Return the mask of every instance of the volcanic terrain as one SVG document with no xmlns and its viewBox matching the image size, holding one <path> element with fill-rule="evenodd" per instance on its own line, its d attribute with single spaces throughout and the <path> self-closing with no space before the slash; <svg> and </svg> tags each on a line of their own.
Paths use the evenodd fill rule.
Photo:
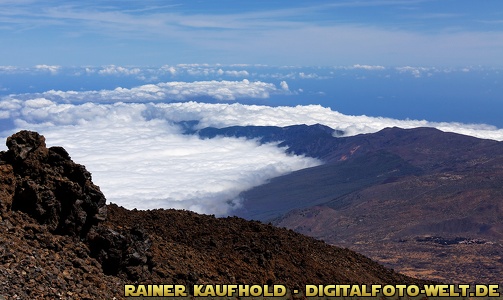
<svg viewBox="0 0 503 300">
<path fill-rule="evenodd" d="M 210 138 L 215 135 L 254 137 L 263 142 L 277 141 L 292 153 L 315 157 L 324 161 L 323 165 L 294 172 L 271 180 L 266 184 L 242 193 L 243 207 L 236 212 L 236 216 L 268 222 L 323 240 L 331 244 L 351 248 L 405 274 L 446 282 L 485 283 L 502 282 L 503 264 L 503 142 L 480 139 L 430 128 L 416 128 L 412 129 L 386 128 L 376 133 L 345 137 L 322 125 L 298 125 L 282 128 L 248 126 L 200 130 L 199 135 Z"/>
<path fill-rule="evenodd" d="M 241 284 L 283 284 L 290 288 L 302 287 L 306 284 L 376 283 L 383 284 L 421 284 L 425 282 L 392 271 L 353 251 L 333 246 L 287 229 L 235 217 L 221 218 L 177 210 L 130 211 L 112 204 L 106 206 L 105 197 L 92 181 L 91 174 L 81 165 L 74 163 L 67 152 L 61 147 L 46 148 L 44 137 L 35 132 L 20 131 L 7 139 L 8 151 L 0 153 L 0 299 L 123 299 L 124 284 L 183 284 L 189 287 L 195 284 Z"/>
</svg>

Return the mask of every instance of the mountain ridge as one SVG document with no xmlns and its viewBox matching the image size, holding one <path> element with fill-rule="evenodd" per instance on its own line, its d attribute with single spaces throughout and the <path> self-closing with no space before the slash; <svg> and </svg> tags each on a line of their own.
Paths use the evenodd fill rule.
<svg viewBox="0 0 503 300">
<path fill-rule="evenodd" d="M 234 212 L 237 216 L 269 222 L 321 239 L 331 244 L 343 246 L 364 253 L 386 265 L 411 275 L 447 281 L 455 274 L 458 281 L 475 282 L 488 280 L 496 282 L 502 281 L 499 275 L 503 270 L 503 228 L 502 224 L 503 216 L 503 142 L 445 132 L 432 128 L 420 128 L 404 129 L 393 127 L 375 133 L 344 137 L 326 137 L 326 143 L 319 148 L 317 143 L 305 145 L 303 149 L 313 149 L 312 153 L 304 151 L 299 154 L 321 158 L 325 162 L 321 166 L 300 170 L 272 179 L 267 183 L 241 193 L 242 207 Z M 291 136 L 282 143 L 289 145 L 296 145 L 295 136 Z M 446 260 L 456 263 L 454 272 Z M 440 250 L 438 241 L 446 242 Z M 438 259 L 437 255 L 442 255 L 443 259 Z"/>
</svg>

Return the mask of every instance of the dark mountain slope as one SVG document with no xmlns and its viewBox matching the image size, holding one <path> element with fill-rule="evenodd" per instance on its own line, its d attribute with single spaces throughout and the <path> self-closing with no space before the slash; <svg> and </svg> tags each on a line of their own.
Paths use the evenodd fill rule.
<svg viewBox="0 0 503 300">
<path fill-rule="evenodd" d="M 332 206 L 346 205 L 347 198 L 340 197 L 376 184 L 389 183 L 413 176 L 423 176 L 448 173 L 462 173 L 469 177 L 473 174 L 491 174 L 501 169 L 503 154 L 503 143 L 490 140 L 484 140 L 452 133 L 445 133 L 435 129 L 427 128 L 408 129 L 388 128 L 376 133 L 342 138 L 331 138 L 338 141 L 331 143 L 332 151 L 324 154 L 325 164 L 317 167 L 301 170 L 272 180 L 266 184 L 252 189 L 243 193 L 244 208 L 236 212 L 237 216 L 267 221 L 292 209 L 328 203 Z M 499 186 L 497 181 L 493 180 L 494 188 Z M 445 184 L 440 180 L 437 184 Z M 463 189 L 461 184 L 457 189 Z"/>
<path fill-rule="evenodd" d="M 324 165 L 295 172 L 272 180 L 266 184 L 242 193 L 244 207 L 236 211 L 236 215 L 273 223 L 339 245 L 360 251 L 392 267 L 416 276 L 433 277 L 448 281 L 455 277 L 457 282 L 500 282 L 503 271 L 503 180 L 503 143 L 491 140 L 485 140 L 453 133 L 447 133 L 431 128 L 402 129 L 398 128 L 387 128 L 376 133 L 347 137 L 327 137 L 329 147 L 321 147 L 317 144 L 305 145 L 304 149 L 313 149 L 313 156 L 321 157 L 325 161 Z M 302 154 L 311 155 L 309 151 Z"/>
<path fill-rule="evenodd" d="M 378 132 L 371 134 L 365 134 L 349 137 L 340 138 L 341 140 L 337 148 L 324 157 L 326 161 L 338 161 L 378 150 L 384 150 L 398 155 L 406 161 L 426 171 L 440 171 L 445 170 L 470 167 L 469 162 L 473 160 L 488 160 L 503 155 L 503 143 L 492 140 L 486 140 L 454 133 L 445 132 L 432 128 L 422 128 L 404 129 L 393 127 L 395 128 L 386 128 Z"/>
<path fill-rule="evenodd" d="M 221 128 L 208 127 L 197 131 L 190 131 L 190 133 L 196 133 L 203 138 L 213 138 L 217 136 L 224 136 L 245 137 L 251 139 L 258 139 L 261 143 L 278 142 L 280 147 L 288 147 L 287 152 L 304 155 L 321 159 L 327 163 L 342 161 L 368 153 L 383 150 L 396 154 L 406 161 L 427 170 L 447 169 L 453 165 L 475 158 L 485 158 L 497 156 L 503 153 L 501 143 L 491 140 L 485 140 L 454 133 L 443 132 L 434 128 L 415 128 L 411 129 L 387 128 L 372 134 L 364 134 L 347 137 L 342 137 L 343 132 L 334 130 L 324 125 L 318 124 L 314 125 L 296 125 L 284 127 L 266 126 L 236 126 Z"/>
<path fill-rule="evenodd" d="M 287 175 L 271 179 L 269 183 L 254 188 L 241 194 L 244 200 L 244 208 L 234 211 L 234 214 L 245 218 L 269 221 L 282 215 L 293 209 L 304 208 L 329 202 L 336 198 L 385 181 L 402 176 L 411 175 L 418 175 L 422 173 L 421 169 L 413 166 L 395 154 L 381 150 L 357 157 L 353 159 L 336 163 L 329 163 L 315 167 L 301 170 Z"/>
</svg>

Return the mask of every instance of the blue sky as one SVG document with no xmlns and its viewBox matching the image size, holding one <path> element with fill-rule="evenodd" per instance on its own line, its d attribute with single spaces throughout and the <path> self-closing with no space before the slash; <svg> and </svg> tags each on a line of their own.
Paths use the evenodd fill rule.
<svg viewBox="0 0 503 300">
<path fill-rule="evenodd" d="M 496 0 L 475 1 L 461 0 L 428 0 L 266 1 L 197 1 L 193 0 L 175 1 L 72 1 L 0 0 L 0 65 L 29 66 L 40 64 L 71 66 L 117 64 L 124 65 L 159 66 L 164 64 L 193 63 L 251 64 L 320 66 L 364 64 L 375 64 L 389 66 L 451 66 L 456 67 L 477 65 L 502 67 L 503 61 L 503 2 Z"/>
</svg>

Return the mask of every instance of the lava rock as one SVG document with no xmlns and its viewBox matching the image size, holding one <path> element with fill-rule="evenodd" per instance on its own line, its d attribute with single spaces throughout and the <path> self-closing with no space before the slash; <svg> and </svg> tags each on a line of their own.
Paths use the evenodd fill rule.
<svg viewBox="0 0 503 300">
<path fill-rule="evenodd" d="M 0 214 L 7 212 L 11 209 L 13 199 L 15 191 L 16 179 L 12 166 L 5 163 L 0 160 Z"/>
<path fill-rule="evenodd" d="M 91 252 L 91 256 L 96 258 L 102 265 L 104 274 L 118 276 L 134 282 L 141 278 L 144 278 L 143 271 L 149 273 L 152 268 L 152 256 L 150 249 L 152 244 L 148 235 L 140 228 L 135 227 L 128 230 L 127 229 L 111 230 L 113 229 L 97 226 L 99 227 L 93 227 L 88 236 L 88 244 Z"/>
<path fill-rule="evenodd" d="M 8 151 L 0 153 L 0 161 L 4 162 L 0 169 L 2 177 L 0 184 L 8 185 L 7 189 L 0 189 L 5 195 L 1 195 L 0 210 L 7 210 L 11 207 L 15 210 L 26 212 L 40 223 L 47 225 L 51 232 L 73 236 L 85 237 L 92 226 L 105 219 L 106 215 L 105 197 L 98 187 L 92 183 L 91 174 L 81 165 L 74 163 L 66 151 L 60 147 L 47 148 L 44 137 L 36 132 L 28 131 L 20 131 L 7 139 Z M 15 178 L 11 175 L 15 173 Z"/>
</svg>

